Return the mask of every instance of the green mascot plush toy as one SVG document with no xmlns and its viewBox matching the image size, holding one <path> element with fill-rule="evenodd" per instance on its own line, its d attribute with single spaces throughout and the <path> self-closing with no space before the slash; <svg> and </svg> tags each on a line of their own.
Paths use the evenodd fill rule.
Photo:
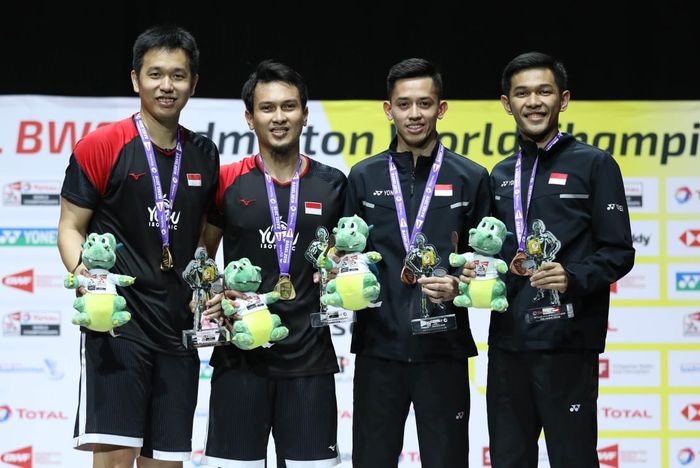
<svg viewBox="0 0 700 468">
<path fill-rule="evenodd" d="M 70 273 L 64 277 L 64 287 L 71 289 L 76 289 L 82 286 L 88 291 L 82 296 L 75 299 L 73 306 L 77 311 L 72 318 L 72 323 L 99 332 L 107 332 L 128 322 L 132 316 L 126 309 L 126 300 L 116 292 L 116 286 L 125 287 L 134 284 L 135 278 L 130 276 L 110 273 L 108 270 L 113 267 L 116 261 L 116 252 L 117 246 L 115 238 L 111 233 L 102 234 L 90 233 L 82 247 L 82 262 L 88 270 L 87 276 Z"/>
<path fill-rule="evenodd" d="M 280 297 L 279 293 L 274 291 L 264 294 L 256 293 L 261 283 L 261 268 L 253 265 L 248 258 L 243 257 L 239 260 L 230 262 L 225 268 L 224 277 L 227 287 L 244 294 L 244 298 L 237 298 L 233 301 L 225 298 L 222 302 L 224 313 L 227 317 L 237 316 L 233 324 L 231 342 L 240 349 L 248 350 L 263 346 L 269 347 L 271 342 L 279 341 L 287 337 L 289 333 L 288 327 L 282 326 L 280 317 L 269 312 L 267 305 L 276 302 Z"/>
<path fill-rule="evenodd" d="M 375 275 L 371 272 L 369 266 L 380 261 L 382 257 L 380 253 L 373 251 L 363 253 L 369 233 L 369 228 L 365 221 L 356 215 L 341 218 L 333 231 L 335 239 L 335 251 L 340 257 L 336 265 L 329 257 L 323 256 L 319 259 L 318 267 L 329 270 L 337 265 L 339 271 L 336 277 L 328 282 L 325 294 L 320 297 L 322 304 L 335 306 L 354 311 L 376 306 L 375 302 L 378 298 L 380 293 L 380 286 Z"/>
<path fill-rule="evenodd" d="M 476 228 L 470 229 L 468 245 L 475 251 L 462 254 L 450 253 L 449 262 L 452 267 L 462 267 L 465 263 L 470 261 L 476 264 L 476 276 L 468 283 L 460 282 L 459 287 L 460 294 L 452 301 L 456 306 L 482 308 L 503 312 L 508 308 L 505 284 L 499 276 L 506 273 L 508 269 L 505 261 L 492 257 L 500 252 L 504 241 L 508 233 L 504 223 L 493 217 L 484 217 Z"/>
</svg>

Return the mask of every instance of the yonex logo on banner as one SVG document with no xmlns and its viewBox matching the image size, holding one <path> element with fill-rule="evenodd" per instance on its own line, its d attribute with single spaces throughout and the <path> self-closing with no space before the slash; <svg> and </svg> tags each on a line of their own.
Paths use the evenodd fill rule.
<svg viewBox="0 0 700 468">
<path fill-rule="evenodd" d="M 700 272 L 676 272 L 676 291 L 700 291 Z"/>
<path fill-rule="evenodd" d="M 57 243 L 57 229 L 53 228 L 0 228 L 0 247 L 55 247 Z"/>
</svg>

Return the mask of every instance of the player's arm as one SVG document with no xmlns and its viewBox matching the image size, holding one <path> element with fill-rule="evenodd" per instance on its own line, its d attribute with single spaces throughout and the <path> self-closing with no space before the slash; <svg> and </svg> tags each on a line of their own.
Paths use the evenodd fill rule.
<svg viewBox="0 0 700 468">
<path fill-rule="evenodd" d="M 89 222 L 93 214 L 93 210 L 76 205 L 62 197 L 60 207 L 60 214 L 58 226 L 58 235 L 57 242 L 60 255 L 63 263 L 68 271 L 73 271 L 76 267 L 81 257 L 81 246 L 86 238 Z M 75 271 L 79 274 L 84 266 Z"/>
</svg>

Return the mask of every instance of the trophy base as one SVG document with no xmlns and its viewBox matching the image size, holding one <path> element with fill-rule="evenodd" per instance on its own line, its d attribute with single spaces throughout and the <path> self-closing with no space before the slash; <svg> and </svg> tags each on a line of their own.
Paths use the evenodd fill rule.
<svg viewBox="0 0 700 468">
<path fill-rule="evenodd" d="M 339 323 L 349 323 L 355 321 L 355 315 L 354 311 L 347 310 L 339 308 L 334 308 L 331 310 L 327 310 L 323 312 L 319 312 L 310 314 L 310 320 L 311 326 L 317 328 Z"/>
<path fill-rule="evenodd" d="M 449 315 L 431 316 L 411 320 L 412 333 L 415 335 L 442 332 L 452 330 L 457 328 L 456 319 L 455 314 L 447 314 Z"/>
<path fill-rule="evenodd" d="M 182 337 L 184 346 L 188 349 L 212 346 L 220 346 L 230 344 L 231 335 L 229 330 L 224 327 L 218 327 L 214 328 L 201 330 L 184 330 Z"/>
</svg>

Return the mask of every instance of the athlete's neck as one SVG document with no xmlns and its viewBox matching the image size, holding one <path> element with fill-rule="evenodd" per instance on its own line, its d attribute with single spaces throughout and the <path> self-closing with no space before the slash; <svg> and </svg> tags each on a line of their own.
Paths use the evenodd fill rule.
<svg viewBox="0 0 700 468">
<path fill-rule="evenodd" d="M 424 156 L 430 156 L 437 143 L 437 132 L 434 135 L 428 138 L 423 142 L 417 146 L 411 146 L 401 139 L 397 139 L 397 152 L 411 152 L 413 156 L 414 168 L 416 165 L 419 157 Z"/>
<path fill-rule="evenodd" d="M 292 178 L 299 162 L 300 155 L 298 151 L 292 152 L 287 152 L 284 154 L 266 151 L 261 151 L 260 155 L 261 155 L 267 173 L 276 180 L 282 183 L 289 182 Z M 301 173 L 305 165 L 305 158 L 301 158 L 302 162 Z"/>
<path fill-rule="evenodd" d="M 174 148 L 176 145 L 176 140 L 178 128 L 178 124 L 177 120 L 164 122 L 156 119 L 147 112 L 142 109 L 140 113 L 141 118 L 148 132 L 148 136 L 155 145 L 161 148 L 166 149 Z"/>
</svg>

